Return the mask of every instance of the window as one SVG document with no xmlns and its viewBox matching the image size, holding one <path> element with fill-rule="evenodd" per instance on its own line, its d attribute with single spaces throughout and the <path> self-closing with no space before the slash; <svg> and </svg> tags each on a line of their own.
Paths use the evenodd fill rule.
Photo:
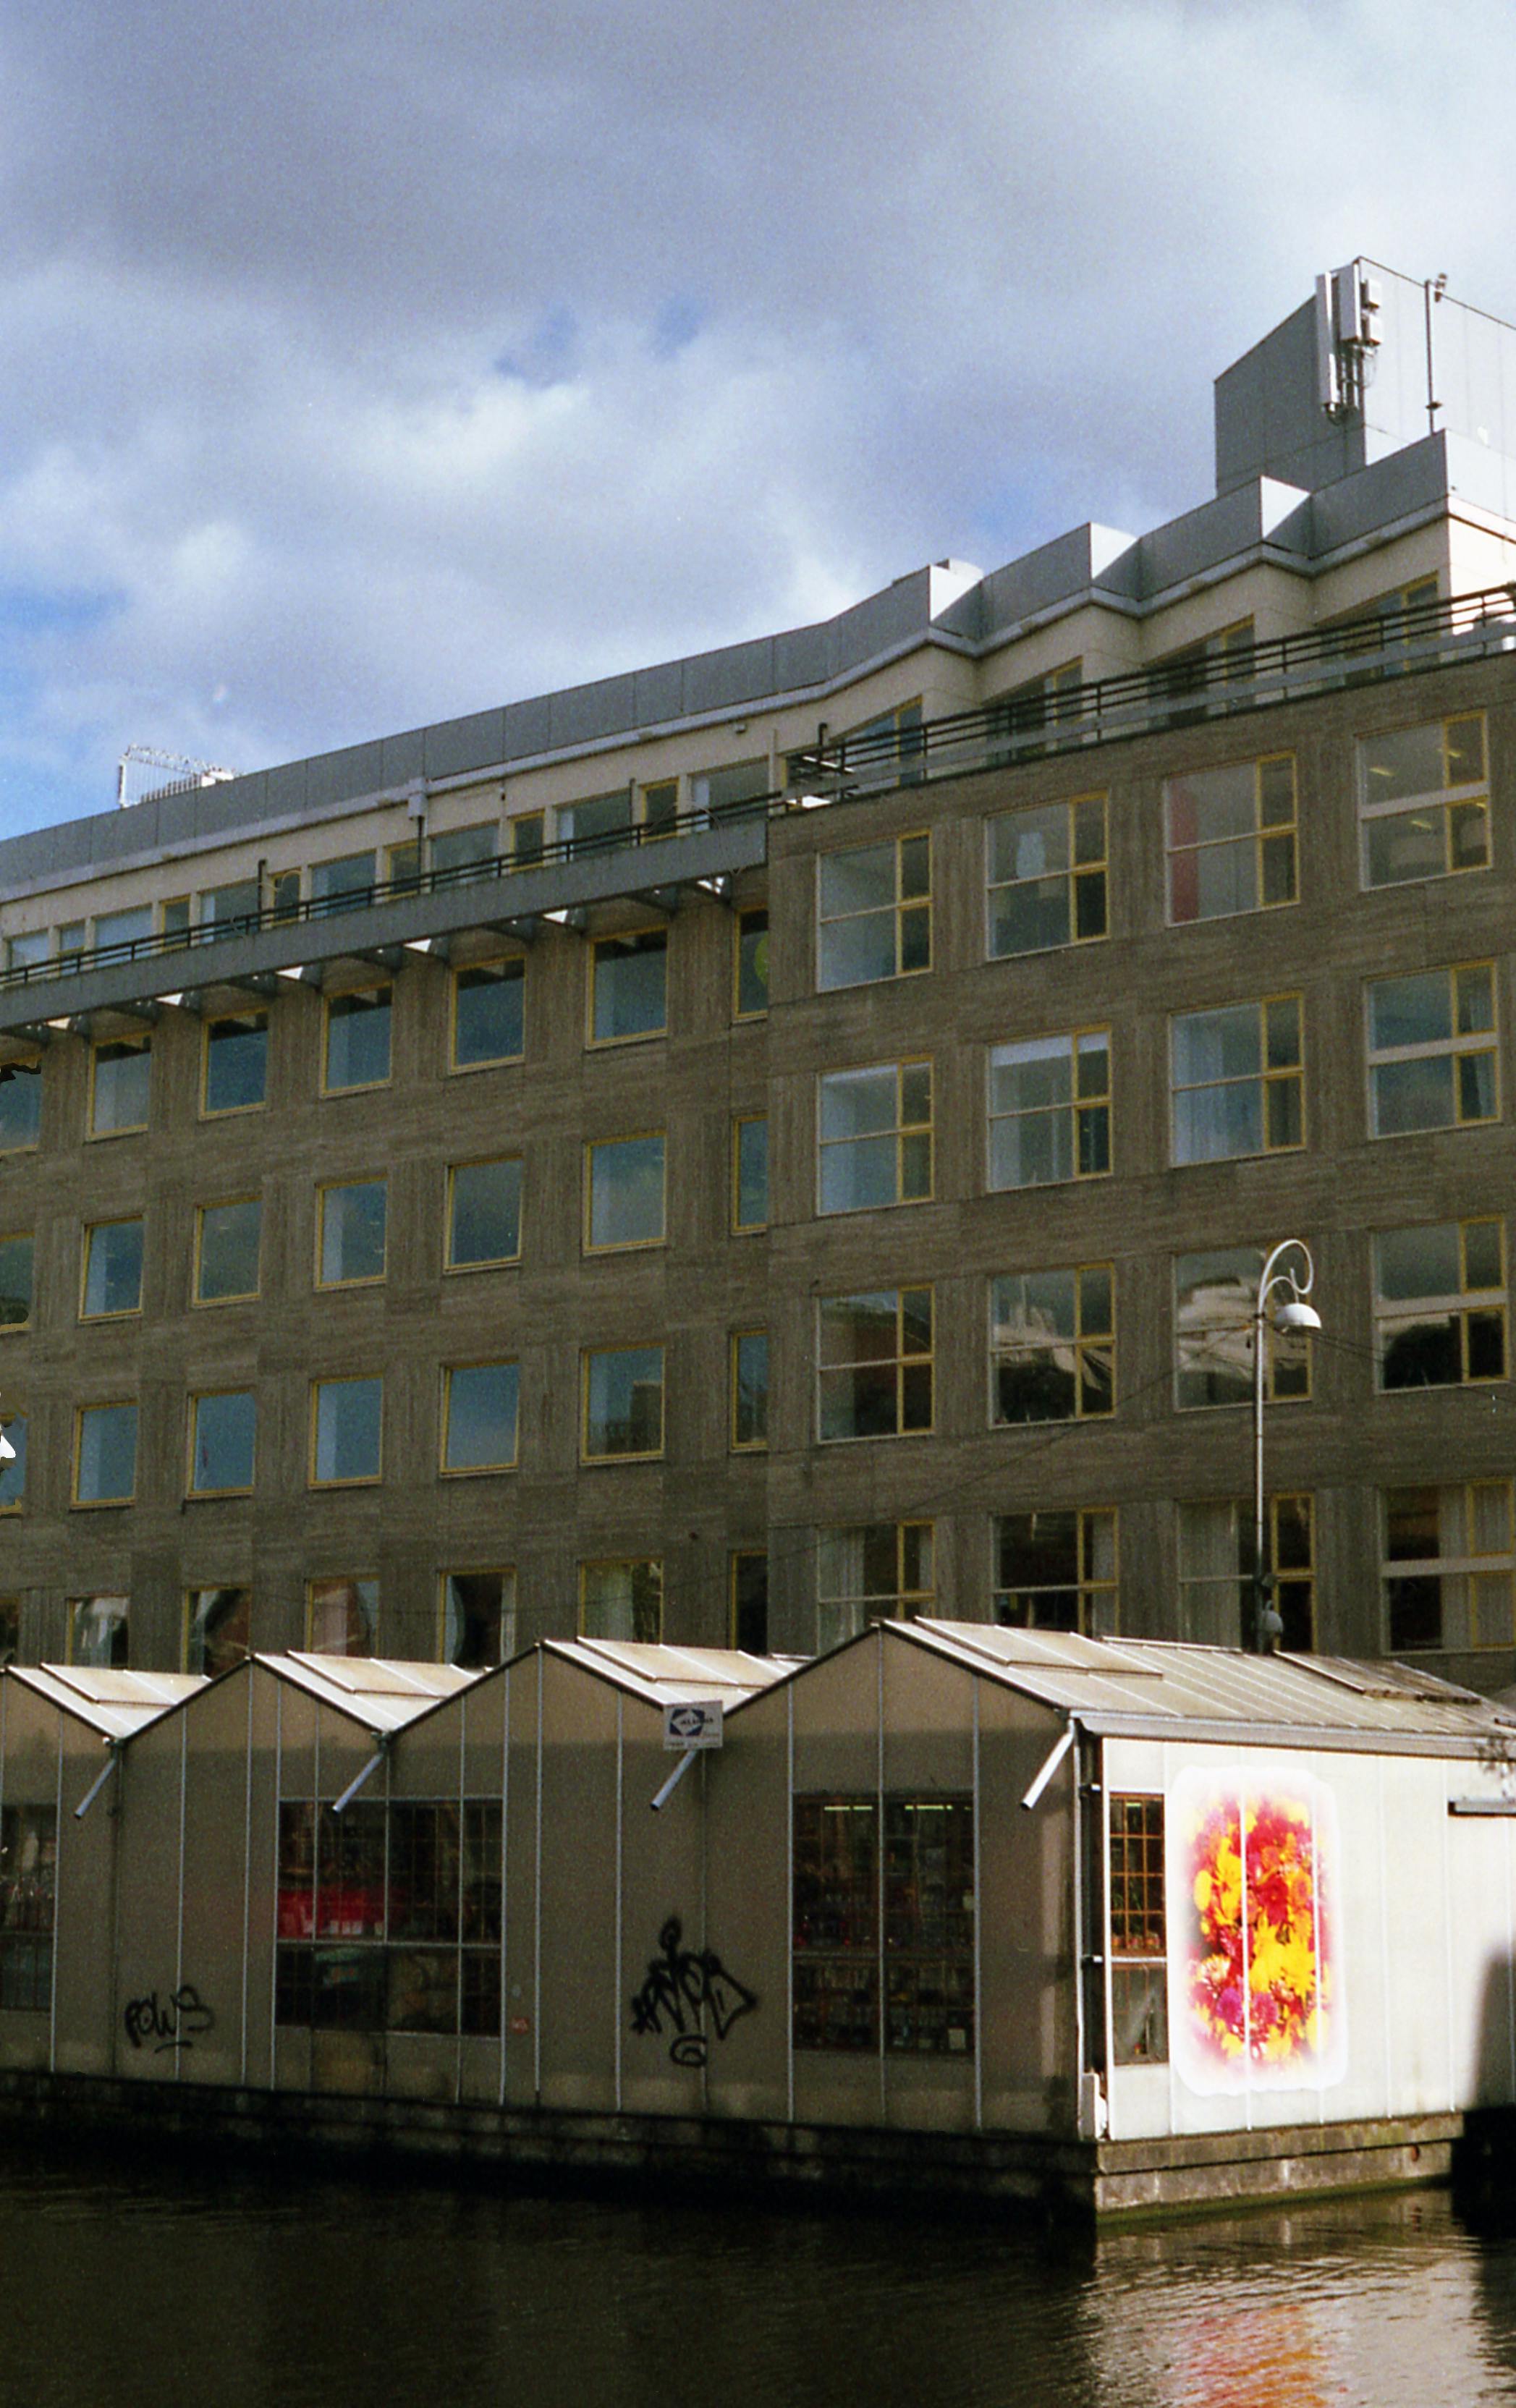
<svg viewBox="0 0 1516 2408">
<path fill-rule="evenodd" d="M 12 935 L 6 939 L 6 968 L 15 970 L 40 966 L 49 961 L 50 950 L 50 934 L 46 928 Z"/>
<path fill-rule="evenodd" d="M 1362 883 L 1368 889 L 1490 867 L 1491 858 L 1489 792 L 1483 715 L 1469 715 L 1382 733 L 1357 742 L 1357 766 Z"/>
<path fill-rule="evenodd" d="M 818 864 L 818 989 L 823 992 L 923 971 L 931 968 L 931 879 L 929 837 L 922 832 L 871 846 L 822 854 Z"/>
<path fill-rule="evenodd" d="M 57 933 L 60 967 L 70 969 L 78 968 L 78 957 L 86 950 L 87 924 L 83 919 L 60 924 Z"/>
<path fill-rule="evenodd" d="M 739 1234 L 766 1226 L 768 1215 L 768 1122 L 765 1115 L 748 1115 L 736 1118 L 733 1123 L 732 1193 L 733 1229 Z"/>
<path fill-rule="evenodd" d="M 1000 1426 L 1105 1416 L 1115 1411 L 1114 1267 L 1105 1263 L 1060 1270 L 1001 1275 L 990 1283 L 991 1420 Z"/>
<path fill-rule="evenodd" d="M 42 2014 L 50 2013 L 57 1853 L 56 1804 L 7 1803 L 0 1811 L 0 2010 Z"/>
<path fill-rule="evenodd" d="M 437 1802 L 355 1799 L 339 1816 L 331 1805 L 294 1799 L 279 1806 L 275 2016 L 278 2025 L 357 2032 L 498 2036 L 501 2027 L 502 1809 L 499 1800 L 465 1798 Z"/>
<path fill-rule="evenodd" d="M 558 807 L 555 816 L 557 839 L 573 853 L 600 853 L 625 838 L 632 825 L 632 796 L 629 785 Z"/>
<path fill-rule="evenodd" d="M 585 1149 L 585 1250 L 589 1252 L 663 1243 L 665 1233 L 665 1136 L 660 1131 L 589 1143 Z"/>
<path fill-rule="evenodd" d="M 1376 1354 L 1380 1389 L 1393 1390 L 1503 1380 L 1507 1374 L 1507 1308 L 1503 1220 L 1490 1217 L 1377 1234 L 1374 1241 Z"/>
<path fill-rule="evenodd" d="M 1255 1541 L 1254 1508 L 1248 1501 L 1225 1499 L 1181 1504 L 1179 1508 L 1180 1637 L 1197 1643 L 1237 1647 L 1251 1626 Z M 1314 1642 L 1314 1521 L 1312 1498 L 1307 1494 L 1271 1496 L 1266 1499 L 1266 1528 L 1274 1602 L 1284 1627 L 1280 1645 L 1294 1652 L 1310 1652 Z"/>
<path fill-rule="evenodd" d="M 766 1655 L 768 1646 L 768 1559 L 765 1551 L 735 1551 L 731 1557 L 731 1589 L 730 1646 L 743 1653 Z"/>
<path fill-rule="evenodd" d="M 69 1598 L 64 1601 L 68 1662 L 110 1670 L 126 1669 L 129 1657 L 129 1598 L 124 1595 L 93 1595 Z"/>
<path fill-rule="evenodd" d="M 272 871 L 269 881 L 271 909 L 276 923 L 286 923 L 297 917 L 300 908 L 302 871 L 297 867 Z"/>
<path fill-rule="evenodd" d="M 638 788 L 636 799 L 636 819 L 647 837 L 656 838 L 676 833 L 678 818 L 679 781 L 674 778 L 648 783 Z"/>
<path fill-rule="evenodd" d="M 1294 759 L 1287 753 L 1167 779 L 1164 787 L 1167 853 L 1168 910 L 1171 923 L 1181 924 L 1267 909 L 1296 900 L 1296 812 Z"/>
<path fill-rule="evenodd" d="M 253 1484 L 256 1432 L 256 1398 L 252 1392 L 222 1392 L 196 1396 L 191 1398 L 189 1490 L 193 1496 L 251 1491 Z"/>
<path fill-rule="evenodd" d="M 378 1282 L 385 1276 L 386 1261 L 387 1184 L 384 1179 L 323 1184 L 318 1188 L 317 1285 L 323 1287 Z"/>
<path fill-rule="evenodd" d="M 522 1165 L 519 1158 L 506 1157 L 451 1165 L 449 1170 L 447 1269 L 455 1270 L 512 1262 L 520 1257 Z"/>
<path fill-rule="evenodd" d="M 24 1499 L 27 1451 L 27 1417 L 17 1413 L 5 1421 L 4 1433 L 13 1451 L 12 1457 L 0 1462 L 0 1512 L 19 1512 L 23 1507 Z"/>
<path fill-rule="evenodd" d="M 660 1558 L 581 1562 L 579 1629 L 581 1636 L 652 1644 L 661 1643 L 663 1632 L 663 1567 Z"/>
<path fill-rule="evenodd" d="M 144 1129 L 148 1122 L 151 1038 L 145 1037 L 101 1041 L 92 1048 L 91 1058 L 89 1130 L 92 1137 Z"/>
<path fill-rule="evenodd" d="M 42 1068 L 40 1058 L 13 1060 L 0 1065 L 0 1150 L 18 1150 L 35 1147 L 39 1142 L 42 1084 Z"/>
<path fill-rule="evenodd" d="M 200 1207 L 196 1219 L 195 1299 L 203 1303 L 246 1298 L 257 1295 L 260 1280 L 261 1199 L 253 1196 Z"/>
<path fill-rule="evenodd" d="M 468 872 L 494 863 L 498 841 L 498 827 L 493 822 L 432 834 L 429 842 L 429 865 L 434 877 L 445 883 L 453 880 L 465 882 Z"/>
<path fill-rule="evenodd" d="M 989 1187 L 1005 1191 L 1108 1174 L 1111 1162 L 1110 1040 L 1108 1029 L 1091 1029 L 994 1047 L 989 1054 Z"/>
<path fill-rule="evenodd" d="M 918 696 L 882 712 L 866 723 L 849 731 L 847 740 L 849 781 L 871 785 L 921 783 L 925 774 L 922 697 Z"/>
<path fill-rule="evenodd" d="M 514 1568 L 444 1572 L 440 1584 L 441 1626 L 440 1659 L 462 1669 L 480 1670 L 507 1661 L 516 1653 L 517 1581 Z"/>
<path fill-rule="evenodd" d="M 1077 724 L 1081 715 L 1083 671 L 1082 658 L 1077 657 L 994 698 L 986 708 L 989 757 L 994 763 L 1040 757 L 1065 744 L 1080 741 Z M 1044 734 L 1070 724 L 1070 735 Z"/>
<path fill-rule="evenodd" d="M 1108 1635 L 1118 1627 L 1117 1555 L 1117 1517 L 1114 1509 L 1069 1509 L 1022 1512 L 1000 1517 L 995 1524 L 996 1577 L 993 1619 L 1002 1625 L 1080 1631 L 1092 1636 Z"/>
<path fill-rule="evenodd" d="M 90 1226 L 84 1231 L 79 1318 L 135 1313 L 141 1310 L 144 1226 L 140 1217 Z"/>
<path fill-rule="evenodd" d="M 93 946 L 99 951 L 113 953 L 117 959 L 131 959 L 136 942 L 150 938 L 153 932 L 153 911 L 150 904 L 96 915 L 93 924 Z"/>
<path fill-rule="evenodd" d="M 1372 1134 L 1385 1136 L 1491 1122 L 1499 1115 L 1499 1086 L 1494 970 L 1490 964 L 1475 964 L 1369 982 L 1368 991 L 1368 1053 Z"/>
<path fill-rule="evenodd" d="M 15 1662 L 20 1655 L 21 1624 L 21 1602 L 20 1598 L 0 1597 L 0 1665 Z"/>
<path fill-rule="evenodd" d="M 1171 1023 L 1173 1160 L 1176 1165 L 1240 1158 L 1304 1145 L 1304 1089 L 1301 1000 L 1296 995 L 1178 1016 Z"/>
<path fill-rule="evenodd" d="M 386 1083 L 391 1074 L 392 988 L 388 984 L 326 996 L 323 1092 L 331 1093 Z"/>
<path fill-rule="evenodd" d="M 232 926 L 243 920 L 256 920 L 260 908 L 258 878 L 252 878 L 230 882 L 201 893 L 199 898 L 199 918 L 201 925 L 207 928 Z"/>
<path fill-rule="evenodd" d="M 664 1441 L 664 1348 L 652 1346 L 625 1349 L 585 1350 L 582 1358 L 583 1460 L 589 1461 L 655 1456 L 662 1453 Z"/>
<path fill-rule="evenodd" d="M 929 1199 L 933 1186 L 933 1065 L 928 1059 L 823 1073 L 819 1081 L 819 1211 L 823 1215 Z"/>
<path fill-rule="evenodd" d="M 135 1493 L 138 1409 L 135 1402 L 116 1402 L 79 1408 L 76 1416 L 74 1502 L 79 1505 L 111 1504 L 129 1501 Z"/>
<path fill-rule="evenodd" d="M 1162 1797 L 1113 1794 L 1109 1801 L 1109 1894 L 1112 2057 L 1117 2066 L 1168 2062 L 1166 2000 L 1166 1920 L 1165 1888 L 1165 1813 Z"/>
<path fill-rule="evenodd" d="M 252 1596 L 250 1588 L 235 1586 L 192 1588 L 186 1592 L 184 1670 L 213 1678 L 232 1669 L 252 1653 Z"/>
<path fill-rule="evenodd" d="M 441 1470 L 446 1474 L 499 1469 L 514 1466 L 518 1458 L 519 1368 L 515 1361 L 501 1361 L 447 1368 L 443 1375 Z"/>
<path fill-rule="evenodd" d="M 884 1798 L 881 1867 L 878 1801 L 797 1797 L 794 1809 L 794 2045 L 797 2050 L 922 2056 L 972 2056 L 975 2035 L 975 1859 L 973 1805 L 969 1798 Z"/>
<path fill-rule="evenodd" d="M 731 1443 L 733 1450 L 760 1449 L 767 1446 L 769 1357 L 768 1333 L 765 1328 L 735 1332 L 731 1340 Z"/>
<path fill-rule="evenodd" d="M 819 1428 L 822 1440 L 873 1438 L 931 1429 L 933 1418 L 933 1293 L 930 1287 L 828 1297 L 820 1300 Z"/>
<path fill-rule="evenodd" d="M 203 1084 L 203 1110 L 207 1115 L 252 1110 L 265 1104 L 269 1017 L 263 1010 L 209 1020 L 206 1025 Z"/>
<path fill-rule="evenodd" d="M 0 1236 L 0 1329 L 28 1326 L 33 1311 L 34 1240 L 31 1232 Z"/>
<path fill-rule="evenodd" d="M 594 1044 L 612 1044 L 664 1033 L 667 1026 L 666 982 L 668 936 L 666 929 L 659 928 L 594 939 L 590 949 L 590 1041 Z"/>
<path fill-rule="evenodd" d="M 391 896 L 414 893 L 420 889 L 422 847 L 419 838 L 413 838 L 385 848 L 384 882 Z"/>
<path fill-rule="evenodd" d="M 368 903 L 375 881 L 375 854 L 371 850 L 313 865 L 310 871 L 310 900 L 315 916 Z"/>
<path fill-rule="evenodd" d="M 452 977 L 451 1068 L 462 1069 L 522 1058 L 524 1048 L 524 963 L 518 957 L 458 968 Z"/>
<path fill-rule="evenodd" d="M 1382 1568 L 1390 1653 L 1511 1647 L 1516 1639 L 1511 1595 L 1516 1561 L 1512 1544 L 1512 1494 L 1509 1481 L 1495 1480 L 1390 1489 L 1385 1493 L 1385 1558 Z"/>
<path fill-rule="evenodd" d="M 319 1381 L 312 1383 L 311 1452 L 310 1482 L 314 1485 L 332 1485 L 378 1480 L 380 1476 L 383 1384 L 379 1377 Z"/>
<path fill-rule="evenodd" d="M 987 822 L 988 953 L 992 958 L 1005 958 L 1102 939 L 1108 934 L 1107 797 L 1096 794 L 1051 805 L 997 815 Z"/>
<path fill-rule="evenodd" d="M 932 1612 L 934 1601 L 935 1525 L 930 1520 L 833 1526 L 817 1532 L 817 1648 L 822 1653 L 862 1632 L 870 1621 L 882 1618 L 910 1618 Z"/>
<path fill-rule="evenodd" d="M 377 1651 L 379 1616 L 379 1589 L 378 1581 L 370 1578 L 332 1577 L 313 1580 L 307 1584 L 306 1648 L 311 1653 L 371 1657 Z"/>
<path fill-rule="evenodd" d="M 765 906 L 740 910 L 735 919 L 734 1017 L 739 1019 L 757 1017 L 767 1012 L 769 997 L 769 944 L 768 913 Z"/>
<path fill-rule="evenodd" d="M 509 857 L 513 867 L 518 869 L 539 865 L 543 856 L 545 838 L 545 814 L 541 810 L 518 813 L 507 822 Z"/>
<path fill-rule="evenodd" d="M 1244 1247 L 1184 1254 L 1175 1259 L 1176 1401 L 1180 1410 L 1251 1404 L 1253 1392 L 1252 1334 L 1258 1284 L 1265 1260 L 1264 1249 Z M 1281 1330 L 1266 1319 L 1265 1398 L 1273 1403 L 1305 1398 L 1310 1394 L 1312 1361 L 1309 1334 Z"/>
<path fill-rule="evenodd" d="M 747 804 L 765 799 L 771 792 L 770 764 L 766 758 L 759 757 L 695 772 L 691 779 L 692 809 L 710 812 L 716 816 Z"/>
<path fill-rule="evenodd" d="M 188 942 L 191 922 L 191 901 L 188 896 L 164 898 L 159 906 L 160 932 L 166 944 L 178 946 Z"/>
</svg>

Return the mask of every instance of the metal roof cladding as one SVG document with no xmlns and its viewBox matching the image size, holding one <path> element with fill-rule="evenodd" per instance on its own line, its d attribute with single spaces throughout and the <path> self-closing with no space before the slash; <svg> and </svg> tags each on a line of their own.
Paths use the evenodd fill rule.
<svg viewBox="0 0 1516 2408">
<path fill-rule="evenodd" d="M 544 1641 L 539 1651 L 612 1683 L 654 1707 L 716 1698 L 725 1709 L 735 1708 L 802 1667 L 808 1658 L 762 1656 L 733 1651 L 582 1639 L 572 1641 Z"/>
<path fill-rule="evenodd" d="M 96 1730 L 106 1741 L 126 1739 L 208 1684 L 205 1675 L 150 1672 L 66 1665 L 22 1666 L 7 1665 L 6 1675 Z"/>
<path fill-rule="evenodd" d="M 482 1675 L 448 1664 L 321 1655 L 293 1652 L 284 1655 L 257 1654 L 250 1660 L 265 1671 L 302 1689 L 327 1707 L 378 1732 L 398 1730 L 475 1684 Z"/>
</svg>

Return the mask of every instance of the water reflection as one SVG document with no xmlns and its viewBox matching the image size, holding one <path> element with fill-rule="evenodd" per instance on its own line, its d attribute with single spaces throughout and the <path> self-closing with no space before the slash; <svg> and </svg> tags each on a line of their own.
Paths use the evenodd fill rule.
<svg viewBox="0 0 1516 2408">
<path fill-rule="evenodd" d="M 986 2222 L 924 2223 L 870 2215 L 770 2214 L 313 2179 L 306 2170 L 217 2175 L 73 2156 L 62 2162 L 10 2141 L 0 2152 L 0 2257 L 7 2299 L 0 2372 L 3 2408 L 274 2408 L 418 2397 L 446 2408 L 1280 2408 L 1474 2407 L 1516 2397 L 1516 2243 L 1471 2236 L 1439 2193 L 1197 2221 L 1083 2243 Z"/>
</svg>

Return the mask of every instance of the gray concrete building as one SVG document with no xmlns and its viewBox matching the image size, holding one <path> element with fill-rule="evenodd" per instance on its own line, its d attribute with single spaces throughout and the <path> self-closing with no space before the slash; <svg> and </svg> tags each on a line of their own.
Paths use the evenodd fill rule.
<svg viewBox="0 0 1516 2408">
<path fill-rule="evenodd" d="M 1268 1347 L 1268 1543 L 1287 1646 L 1408 1656 L 1484 1688 L 1516 1678 L 1516 1545 L 1505 1229 L 1515 1158 L 1508 1097 L 1515 872 L 1516 329 L 1358 259 L 1216 382 L 1217 496 L 1141 537 L 1090 523 L 988 575 L 951 560 L 917 570 L 828 622 L 238 778 L 169 787 L 123 809 L 0 843 L 0 1397 L 18 1459 L 0 1475 L 0 1641 L 21 1659 L 215 1671 L 253 1645 L 488 1664 L 546 1636 L 810 1652 L 894 1612 L 1235 1642 L 1251 1569 L 1251 1310 L 1263 1256 L 1285 1237 L 1310 1247 L 1323 1333 Z"/>
</svg>

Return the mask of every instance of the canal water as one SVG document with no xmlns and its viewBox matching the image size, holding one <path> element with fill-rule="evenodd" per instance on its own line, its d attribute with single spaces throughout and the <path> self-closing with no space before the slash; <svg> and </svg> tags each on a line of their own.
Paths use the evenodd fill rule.
<svg viewBox="0 0 1516 2408">
<path fill-rule="evenodd" d="M 50 2155 L 41 2143 L 0 2141 L 0 2403 L 8 2408 L 332 2408 L 400 2401 L 433 2408 L 1461 2408 L 1516 2400 L 1516 2240 L 1477 2238 L 1436 2192 L 1191 2221 L 1098 2240 L 1054 2239 L 1022 2225 L 697 2208 L 646 2200 L 583 2200 L 312 2176 Z"/>
</svg>

